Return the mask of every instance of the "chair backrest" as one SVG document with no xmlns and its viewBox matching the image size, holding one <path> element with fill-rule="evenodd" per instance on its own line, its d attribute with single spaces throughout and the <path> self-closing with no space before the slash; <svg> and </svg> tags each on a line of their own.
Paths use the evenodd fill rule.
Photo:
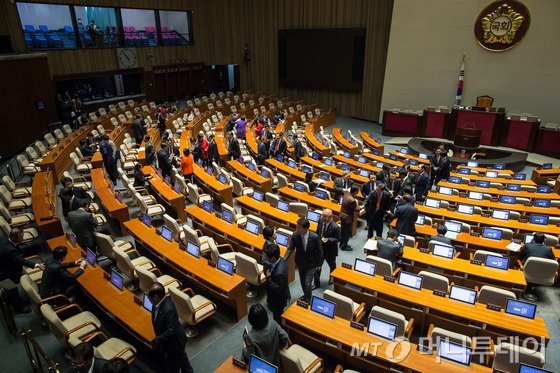
<svg viewBox="0 0 560 373">
<path fill-rule="evenodd" d="M 94 235 L 99 253 L 104 256 L 108 257 L 109 259 L 114 260 L 115 258 L 114 247 L 115 243 L 111 236 L 98 232 L 94 232 Z"/>
<path fill-rule="evenodd" d="M 404 242 L 404 246 L 410 247 L 414 247 L 416 242 L 415 239 L 415 237 L 407 235 L 403 235 L 405 239 Z"/>
<path fill-rule="evenodd" d="M 27 147 L 26 150 L 27 156 L 33 161 L 35 161 L 39 157 L 37 153 L 34 148 L 30 147 Z"/>
<path fill-rule="evenodd" d="M 142 291 L 147 292 L 149 288 L 152 283 L 157 282 L 157 278 L 155 274 L 142 267 L 139 267 L 135 270 L 138 277 L 139 283 L 139 287 Z"/>
<path fill-rule="evenodd" d="M 337 293 L 332 290 L 328 289 L 324 291 L 323 297 L 324 299 L 335 303 L 336 305 L 335 312 L 336 316 L 341 317 L 350 321 L 354 320 L 353 319 L 353 315 L 354 311 L 353 305 L 354 303 L 351 298 Z"/>
<path fill-rule="evenodd" d="M 550 286 L 554 284 L 558 268 L 558 262 L 553 259 L 547 259 L 535 257 L 529 257 L 526 261 L 524 265 L 523 271 L 527 283 Z"/>
<path fill-rule="evenodd" d="M 11 223 L 11 217 L 10 213 L 4 205 L 3 203 L 0 203 L 0 214 L 2 218 L 4 218 L 7 223 Z M 8 234 L 9 236 L 9 231 Z"/>
<path fill-rule="evenodd" d="M 493 104 L 494 99 L 493 97 L 486 95 L 482 95 L 484 96 L 478 96 L 477 98 L 477 102 L 476 106 L 479 107 L 489 108 L 492 107 L 492 102 Z"/>
<path fill-rule="evenodd" d="M 289 211 L 293 212 L 297 214 L 301 217 L 306 218 L 307 216 L 308 209 L 308 205 L 306 203 L 298 202 L 290 202 L 289 205 Z"/>
<path fill-rule="evenodd" d="M 501 254 L 489 251 L 483 250 L 476 250 L 473 255 L 473 258 L 471 259 L 483 262 L 486 260 L 487 255 L 499 256 L 503 256 Z"/>
<path fill-rule="evenodd" d="M 541 352 L 532 350 L 505 342 L 501 342 L 496 348 L 492 367 L 495 371 L 510 372 L 518 372 L 520 363 L 539 367 L 543 366 L 545 360 L 543 355 Z"/>
<path fill-rule="evenodd" d="M 19 154 L 16 158 L 17 161 L 22 171 L 23 171 L 23 169 L 29 165 L 29 161 L 27 159 L 23 154 Z"/>
<path fill-rule="evenodd" d="M 244 188 L 243 184 L 241 180 L 237 178 L 232 176 L 231 179 L 233 186 L 232 185 L 233 192 L 236 196 L 240 196 L 243 195 L 243 188 Z"/>
<path fill-rule="evenodd" d="M 407 325 L 407 321 L 405 317 L 401 314 L 379 306 L 374 306 L 371 311 L 370 315 L 378 318 L 384 321 L 390 322 L 396 324 L 397 328 L 394 338 L 403 337 Z"/>
<path fill-rule="evenodd" d="M 136 279 L 135 269 L 133 264 L 128 255 L 124 251 L 117 247 L 114 247 L 115 258 L 117 263 L 117 268 L 126 276 L 131 279 Z"/>
<path fill-rule="evenodd" d="M 376 256 L 368 255 L 365 260 L 372 262 L 376 264 L 376 275 L 392 277 L 392 271 L 393 273 L 392 265 L 391 261 Z"/>
<path fill-rule="evenodd" d="M 12 196 L 11 194 L 6 187 L 7 186 L 1 185 L 0 186 L 0 198 L 6 203 L 8 203 L 12 201 Z"/>
<path fill-rule="evenodd" d="M 179 317 L 183 320 L 190 325 L 195 325 L 194 314 L 195 316 L 195 310 L 190 296 L 178 288 L 173 287 L 169 289 L 169 295 L 175 306 Z"/>
<path fill-rule="evenodd" d="M 275 207 L 278 205 L 278 202 L 280 198 L 278 195 L 268 192 L 265 193 L 265 198 L 266 202 Z"/>
<path fill-rule="evenodd" d="M 20 283 L 25 292 L 26 295 L 30 302 L 31 307 L 35 314 L 39 315 L 41 314 L 40 307 L 42 302 L 37 284 L 33 281 L 29 275 L 23 274 L 20 279 Z"/>
<path fill-rule="evenodd" d="M 184 224 L 183 229 L 185 233 L 185 237 L 186 241 L 189 241 L 194 243 L 200 246 L 201 244 L 200 240 L 195 230 L 189 226 Z"/>
<path fill-rule="evenodd" d="M 55 337 L 61 345 L 66 347 L 67 345 L 65 337 L 68 332 L 68 330 L 64 325 L 58 316 L 54 311 L 50 305 L 45 303 L 46 304 L 41 305 L 40 310 L 49 328 Z"/>
<path fill-rule="evenodd" d="M 303 367 L 300 357 L 296 352 L 296 348 L 287 348 L 289 349 L 280 350 L 281 371 L 286 372 L 303 373 L 307 367 Z"/>
<path fill-rule="evenodd" d="M 198 204 L 199 195 L 198 190 L 196 186 L 190 183 L 187 183 L 188 199 L 189 199 L 191 203 L 196 204 L 194 205 Z"/>
<path fill-rule="evenodd" d="M 109 104 L 108 107 L 110 112 L 114 113 L 117 110 L 114 104 Z"/>
<path fill-rule="evenodd" d="M 422 288 L 430 290 L 438 290 L 447 293 L 449 288 L 449 280 L 444 276 L 427 271 L 421 271 L 417 274 L 422 278 Z"/>
<path fill-rule="evenodd" d="M 52 146 L 56 145 L 56 141 L 53 136 L 49 133 L 48 133 L 44 135 L 44 138 L 50 146 Z"/>
<path fill-rule="evenodd" d="M 260 285 L 259 277 L 259 273 L 257 262 L 254 258 L 248 256 L 242 253 L 235 253 L 236 263 L 236 273 L 241 276 L 245 278 L 247 282 L 254 285 Z"/>
<path fill-rule="evenodd" d="M 6 175 L 2 177 L 2 181 L 3 183 L 9 191 L 13 191 L 16 189 L 16 185 L 13 181 L 9 175 Z"/>
<path fill-rule="evenodd" d="M 448 340 L 457 344 L 470 348 L 472 344 L 472 340 L 469 336 L 458 333 L 438 327 L 434 327 L 430 335 L 429 336 L 432 346 L 437 346 L 437 340 Z"/>
<path fill-rule="evenodd" d="M 42 155 L 43 155 L 49 152 L 48 151 L 47 149 L 41 141 L 37 140 L 34 145 L 41 154 Z"/>
<path fill-rule="evenodd" d="M 480 289 L 478 293 L 478 297 L 477 302 L 484 304 L 491 304 L 499 306 L 502 308 L 506 308 L 506 303 L 508 299 L 516 299 L 516 295 L 512 292 L 504 289 L 488 285 L 483 285 Z"/>
<path fill-rule="evenodd" d="M 219 258 L 219 250 L 214 239 L 211 237 L 209 237 L 207 242 L 208 242 L 209 247 L 210 251 L 211 259 L 213 263 L 217 263 Z"/>
</svg>

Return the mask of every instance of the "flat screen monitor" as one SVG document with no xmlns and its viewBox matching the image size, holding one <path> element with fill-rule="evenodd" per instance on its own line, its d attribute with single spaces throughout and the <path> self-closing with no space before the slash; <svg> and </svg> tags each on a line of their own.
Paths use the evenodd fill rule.
<svg viewBox="0 0 560 373">
<path fill-rule="evenodd" d="M 172 184 L 171 183 L 171 177 L 168 175 L 166 175 L 164 179 L 164 182 L 168 185 Z"/>
<path fill-rule="evenodd" d="M 123 196 L 121 192 L 119 191 L 117 191 L 116 195 L 116 199 L 117 199 L 119 203 L 123 203 Z"/>
<path fill-rule="evenodd" d="M 384 164 L 383 162 L 376 162 L 376 167 L 379 168 L 383 168 Z"/>
<path fill-rule="evenodd" d="M 541 193 L 546 194 L 551 193 L 551 187 L 549 186 L 539 185 L 541 186 L 537 186 L 537 193 Z"/>
<path fill-rule="evenodd" d="M 174 191 L 179 194 L 181 189 L 181 188 L 180 184 L 176 182 L 174 185 Z"/>
<path fill-rule="evenodd" d="M 417 166 L 419 164 L 418 160 L 414 159 L 410 159 L 409 162 L 409 164 L 413 166 Z"/>
<path fill-rule="evenodd" d="M 417 219 L 415 223 L 415 224 L 420 225 L 424 225 L 425 216 L 423 215 L 418 215 Z"/>
<path fill-rule="evenodd" d="M 448 231 L 456 233 L 461 233 L 462 229 L 462 224 L 461 222 L 453 221 L 445 221 L 444 224 L 446 227 Z"/>
<path fill-rule="evenodd" d="M 462 204 L 458 204 L 457 208 L 457 212 L 461 213 L 466 214 L 472 215 L 474 212 L 474 206 L 472 205 Z"/>
<path fill-rule="evenodd" d="M 397 241 L 399 242 L 401 246 L 404 246 L 406 239 L 406 237 L 402 234 L 397 237 Z"/>
<path fill-rule="evenodd" d="M 201 159 L 200 158 L 197 162 L 197 163 L 199 167 L 203 167 L 203 160 Z"/>
<path fill-rule="evenodd" d="M 526 244 L 532 242 L 533 242 L 534 234 L 529 233 L 525 233 L 527 234 L 524 234 L 524 243 Z"/>
<path fill-rule="evenodd" d="M 427 160 L 428 159 L 428 155 L 424 153 L 420 153 L 419 156 L 420 160 L 421 159 Z"/>
<path fill-rule="evenodd" d="M 304 192 L 304 187 L 302 183 L 296 182 L 293 185 L 293 186 L 295 190 L 300 192 Z"/>
<path fill-rule="evenodd" d="M 551 371 L 547 370 L 537 367 L 529 365 L 522 363 L 520 363 L 519 368 L 519 373 L 554 373 Z"/>
<path fill-rule="evenodd" d="M 476 182 L 476 186 L 480 188 L 484 188 L 486 189 L 490 187 L 490 182 L 486 180 L 479 180 Z"/>
<path fill-rule="evenodd" d="M 211 202 L 207 201 L 203 201 L 203 206 L 202 204 L 203 210 L 204 210 L 208 213 L 211 213 L 213 209 L 213 206 Z"/>
<path fill-rule="evenodd" d="M 200 249 L 199 245 L 189 241 L 187 241 L 186 252 L 196 258 L 199 258 L 200 256 Z"/>
<path fill-rule="evenodd" d="M 513 175 L 513 179 L 516 180 L 526 180 L 526 174 L 522 173 L 516 173 Z"/>
<path fill-rule="evenodd" d="M 147 227 L 151 227 L 151 220 L 150 216 L 145 213 L 143 213 L 142 217 L 142 221 Z"/>
<path fill-rule="evenodd" d="M 500 256 L 492 255 L 487 255 L 486 258 L 485 262 L 485 266 L 488 267 L 504 270 L 508 270 L 509 266 L 509 258 Z"/>
<path fill-rule="evenodd" d="M 260 172 L 260 176 L 264 178 L 268 178 L 270 176 L 268 171 L 264 169 L 261 169 Z"/>
<path fill-rule="evenodd" d="M 277 231 L 277 236 L 276 240 L 278 244 L 283 246 L 286 247 L 288 246 L 289 240 L 289 236 L 286 234 Z"/>
<path fill-rule="evenodd" d="M 450 176 L 448 180 L 450 183 L 455 184 L 461 184 L 462 182 L 462 178 L 460 177 L 454 176 Z"/>
<path fill-rule="evenodd" d="M 395 169 L 397 173 L 401 173 L 404 172 L 404 168 L 400 166 L 396 166 Z"/>
<path fill-rule="evenodd" d="M 475 168 L 478 167 L 478 161 L 472 160 L 467 162 L 467 167 Z"/>
<path fill-rule="evenodd" d="M 450 291 L 449 298 L 470 304 L 474 305 L 476 301 L 476 296 L 477 292 L 474 290 L 456 285 L 452 285 Z"/>
<path fill-rule="evenodd" d="M 453 189 L 449 187 L 441 186 L 439 186 L 439 193 L 441 194 L 448 195 L 452 195 L 452 193 Z"/>
<path fill-rule="evenodd" d="M 376 149 L 375 148 L 372 152 L 374 156 L 379 156 L 381 154 L 379 150 Z"/>
<path fill-rule="evenodd" d="M 492 218 L 503 220 L 509 220 L 509 211 L 503 210 L 493 210 L 492 214 Z"/>
<path fill-rule="evenodd" d="M 459 363 L 468 366 L 470 365 L 471 355 L 471 349 L 463 345 L 452 342 L 447 339 L 440 339 L 437 352 L 439 357 Z"/>
<path fill-rule="evenodd" d="M 330 179 L 330 175 L 329 173 L 324 171 L 320 171 L 319 176 L 319 178 L 325 181 L 329 181 Z"/>
<path fill-rule="evenodd" d="M 516 202 L 516 197 L 514 196 L 501 195 L 500 198 L 500 202 L 506 204 L 515 204 Z"/>
<path fill-rule="evenodd" d="M 408 154 L 408 148 L 404 148 L 404 147 L 400 149 L 400 153 L 403 154 Z"/>
<path fill-rule="evenodd" d="M 293 160 L 289 160 L 288 165 L 291 168 L 296 168 L 296 162 Z"/>
<path fill-rule="evenodd" d="M 489 228 L 490 227 L 485 227 L 484 229 L 483 227 L 482 237 L 485 238 L 489 239 L 500 240 L 502 239 L 503 231 L 499 229 Z"/>
<path fill-rule="evenodd" d="M 255 171 L 255 164 L 250 162 L 246 164 L 248 165 L 246 166 L 250 169 L 248 170 Z"/>
<path fill-rule="evenodd" d="M 162 226 L 161 232 L 161 236 L 169 242 L 171 242 L 173 241 L 172 232 L 168 227 L 164 226 Z"/>
<path fill-rule="evenodd" d="M 151 313 L 152 311 L 153 305 L 148 296 L 146 292 L 145 294 L 144 292 L 143 297 L 142 305 L 144 309 Z"/>
<path fill-rule="evenodd" d="M 277 208 L 280 210 L 284 212 L 288 212 L 289 210 L 289 203 L 285 201 L 279 200 L 278 201 Z"/>
<path fill-rule="evenodd" d="M 339 163 L 339 166 L 341 170 L 346 171 L 344 170 L 349 170 L 350 168 L 350 166 L 348 164 L 344 163 Z"/>
<path fill-rule="evenodd" d="M 123 276 L 116 272 L 117 271 L 112 270 L 111 273 L 110 281 L 112 285 L 116 287 L 119 291 L 122 291 L 123 289 Z"/>
<path fill-rule="evenodd" d="M 497 178 L 498 176 L 498 172 L 496 171 L 487 171 L 485 174 L 486 177 L 489 178 Z"/>
<path fill-rule="evenodd" d="M 534 319 L 536 312 L 537 305 L 533 304 L 516 300 L 509 298 L 506 303 L 505 313 L 523 317 L 530 319 Z"/>
<path fill-rule="evenodd" d="M 229 275 L 233 274 L 234 267 L 234 263 L 225 259 L 221 257 L 219 257 L 217 263 L 217 269 Z"/>
<path fill-rule="evenodd" d="M 313 170 L 310 166 L 306 165 L 302 165 L 301 167 L 301 171 L 304 173 L 312 172 Z"/>
<path fill-rule="evenodd" d="M 328 196 L 327 195 L 327 191 L 323 190 L 318 188 L 317 190 L 316 188 L 315 195 L 316 197 L 321 199 L 326 200 Z"/>
<path fill-rule="evenodd" d="M 393 154 L 389 154 L 389 159 L 392 161 L 397 161 L 398 158 L 397 155 Z"/>
<path fill-rule="evenodd" d="M 257 223 L 250 220 L 247 220 L 246 227 L 245 225 L 245 230 L 255 235 L 258 235 L 260 226 Z"/>
<path fill-rule="evenodd" d="M 469 199 L 478 200 L 482 200 L 483 198 L 483 193 L 481 192 L 473 191 L 469 191 L 468 197 Z"/>
<path fill-rule="evenodd" d="M 158 168 L 157 170 L 157 174 L 160 178 L 162 175 L 162 170 Z"/>
<path fill-rule="evenodd" d="M 530 217 L 530 222 L 531 224 L 544 225 L 548 225 L 549 220 L 549 216 L 548 215 L 536 214 L 531 214 Z"/>
<path fill-rule="evenodd" d="M 223 184 L 227 184 L 227 180 L 225 176 L 226 175 L 220 174 L 218 178 L 218 181 Z"/>
<path fill-rule="evenodd" d="M 364 164 L 362 163 L 366 163 L 366 158 L 363 156 L 359 156 L 358 158 L 358 162 Z"/>
<path fill-rule="evenodd" d="M 277 154 L 276 157 L 277 161 L 283 163 L 283 160 L 284 158 L 282 154 Z"/>
<path fill-rule="evenodd" d="M 319 154 L 315 153 L 317 152 L 312 152 L 311 156 L 313 160 L 318 160 L 319 158 Z"/>
<path fill-rule="evenodd" d="M 372 334 L 382 338 L 390 340 L 394 340 L 396 333 L 397 329 L 397 325 L 393 323 L 388 322 L 375 317 L 370 317 L 369 319 L 367 331 Z"/>
<path fill-rule="evenodd" d="M 422 288 L 422 282 L 423 278 L 414 274 L 408 272 L 402 271 L 401 271 L 399 276 L 398 283 L 398 284 L 409 287 L 414 289 L 419 290 Z"/>
<path fill-rule="evenodd" d="M 498 170 L 505 170 L 505 164 L 501 163 L 500 163 L 493 165 L 493 169 Z"/>
<path fill-rule="evenodd" d="M 548 170 L 553 168 L 553 164 L 551 163 L 546 163 L 542 165 L 542 169 L 544 170 Z"/>
<path fill-rule="evenodd" d="M 459 174 L 466 175 L 470 175 L 471 171 L 470 169 L 466 168 L 460 168 L 459 170 Z"/>
<path fill-rule="evenodd" d="M 440 200 L 435 199 L 431 198 L 426 198 L 425 201 L 425 206 L 434 208 L 438 209 L 440 206 Z"/>
<path fill-rule="evenodd" d="M 330 158 L 324 158 L 323 160 L 324 164 L 329 165 L 327 166 L 332 166 L 333 164 L 333 160 Z"/>
<path fill-rule="evenodd" d="M 252 198 L 257 201 L 260 202 L 264 201 L 263 200 L 263 193 L 259 191 L 254 190 L 253 193 Z"/>
<path fill-rule="evenodd" d="M 244 164 L 244 160 L 243 156 L 241 156 L 238 158 L 238 162 L 242 164 Z"/>
<path fill-rule="evenodd" d="M 206 170 L 207 174 L 211 176 L 213 175 L 213 171 L 214 172 L 212 167 L 207 167 Z"/>
<path fill-rule="evenodd" d="M 332 302 L 326 300 L 319 297 L 313 296 L 312 299 L 311 306 L 311 310 L 318 313 L 328 317 L 330 318 L 334 318 L 335 314 L 336 304 Z"/>
<path fill-rule="evenodd" d="M 234 219 L 233 215 L 230 211 L 224 210 L 222 212 L 221 219 L 230 224 L 234 223 L 233 222 L 233 218 Z"/>
<path fill-rule="evenodd" d="M 312 222 L 318 223 L 319 220 L 321 216 L 321 214 L 314 211 L 308 210 L 307 215 L 307 220 L 311 221 Z"/>
<path fill-rule="evenodd" d="M 369 171 L 364 169 L 360 169 L 359 171 L 359 175 L 363 177 L 369 178 L 370 173 Z"/>
<path fill-rule="evenodd" d="M 376 265 L 375 263 L 360 259 L 356 258 L 355 260 L 354 269 L 355 271 L 368 275 L 373 276 L 375 275 Z"/>
<path fill-rule="evenodd" d="M 73 246 L 71 247 L 76 247 L 77 242 L 77 238 L 76 238 L 75 234 L 71 233 L 68 233 L 67 236 L 69 243 Z"/>
<path fill-rule="evenodd" d="M 520 191 L 521 189 L 521 188 L 520 184 L 512 184 L 510 183 L 506 185 L 506 190 L 511 191 Z"/>
<path fill-rule="evenodd" d="M 349 158 L 351 157 L 351 153 L 348 151 L 344 151 L 343 156 L 345 158 Z"/>
<path fill-rule="evenodd" d="M 86 260 L 91 267 L 95 267 L 96 261 L 96 253 L 89 249 L 86 249 Z"/>
<path fill-rule="evenodd" d="M 452 259 L 454 255 L 454 249 L 452 246 L 441 244 L 436 243 L 433 247 L 433 255 L 450 259 Z"/>
<path fill-rule="evenodd" d="M 249 366 L 248 371 L 250 373 L 277 373 L 279 368 L 275 366 L 258 357 L 254 355 L 251 355 L 249 362 Z"/>
<path fill-rule="evenodd" d="M 534 206 L 537 207 L 546 208 L 550 208 L 551 204 L 551 201 L 547 199 L 535 199 L 534 202 Z"/>
</svg>

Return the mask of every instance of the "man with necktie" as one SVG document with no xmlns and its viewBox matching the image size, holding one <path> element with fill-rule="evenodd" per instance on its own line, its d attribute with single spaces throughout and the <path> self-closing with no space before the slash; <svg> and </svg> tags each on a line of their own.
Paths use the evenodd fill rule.
<svg viewBox="0 0 560 373">
<path fill-rule="evenodd" d="M 346 170 L 342 172 L 342 176 L 335 179 L 333 183 L 333 188 L 335 192 L 336 197 L 335 195 L 337 201 L 339 200 L 341 196 L 353 186 L 353 180 L 351 180 L 350 175 L 350 170 Z"/>
<path fill-rule="evenodd" d="M 330 273 L 336 269 L 336 258 L 338 254 L 338 246 L 341 236 L 341 232 L 340 228 L 333 219 L 333 212 L 329 209 L 324 209 L 321 218 L 318 223 L 316 232 L 321 240 L 324 258 L 329 267 Z M 313 289 L 316 289 L 320 287 L 320 279 L 321 269 L 315 273 L 315 280 Z"/>
<path fill-rule="evenodd" d="M 363 206 L 366 210 L 366 216 L 368 223 L 368 239 L 373 238 L 373 232 L 375 229 L 377 237 L 381 237 L 383 230 L 383 223 L 385 215 L 390 212 L 391 202 L 392 202 L 391 195 L 388 191 L 385 190 L 385 184 L 379 183 L 374 191 L 368 195 L 364 201 Z"/>
</svg>

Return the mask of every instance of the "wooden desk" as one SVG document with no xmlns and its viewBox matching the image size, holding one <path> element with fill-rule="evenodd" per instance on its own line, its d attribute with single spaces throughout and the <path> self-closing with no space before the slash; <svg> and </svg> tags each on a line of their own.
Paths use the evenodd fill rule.
<svg viewBox="0 0 560 373">
<path fill-rule="evenodd" d="M 32 189 L 32 208 L 36 223 L 39 231 L 44 233 L 49 237 L 57 237 L 64 234 L 59 216 L 56 210 L 56 203 L 57 196 L 55 183 L 53 179 L 53 173 L 50 171 L 43 171 L 35 174 L 33 178 Z"/>
<path fill-rule="evenodd" d="M 468 165 L 464 164 L 459 164 L 454 168 L 457 170 L 461 168 L 467 168 L 471 170 L 471 171 L 475 171 L 479 173 L 479 174 L 484 173 L 487 171 L 495 171 L 499 173 L 499 174 L 503 174 L 514 175 L 515 173 L 514 171 L 506 169 L 504 170 L 500 170 L 494 169 L 490 167 L 486 168 L 487 167 L 469 167 Z M 464 175 L 467 176 L 469 175 Z"/>
<path fill-rule="evenodd" d="M 349 141 L 343 136 L 342 131 L 340 127 L 336 127 L 332 129 L 332 133 L 335 139 L 343 149 L 350 152 L 352 156 L 358 154 L 358 146 L 355 144 L 353 144 Z"/>
<path fill-rule="evenodd" d="M 450 127 L 448 132 L 448 136 L 454 136 L 455 132 L 457 128 L 475 128 L 482 131 L 481 140 L 481 145 L 498 145 L 505 117 L 505 113 L 504 109 L 492 111 L 484 111 L 454 108 L 452 111 Z"/>
<path fill-rule="evenodd" d="M 557 180 L 560 175 L 560 168 L 554 168 L 546 170 L 542 169 L 534 169 L 531 176 L 531 180 L 537 184 L 545 184 L 549 181 Z"/>
<path fill-rule="evenodd" d="M 238 160 L 229 160 L 226 164 L 228 168 L 237 174 L 239 178 L 245 182 L 245 186 L 249 186 L 260 191 L 264 193 L 268 192 L 272 192 L 272 179 L 263 177 L 258 173 L 249 169 L 245 164 L 241 164 Z"/>
<path fill-rule="evenodd" d="M 181 222 L 186 222 L 186 217 L 184 210 L 186 206 L 185 197 L 182 193 L 178 193 L 159 176 L 153 166 L 148 165 L 142 168 L 143 174 L 152 176 L 148 180 L 148 181 L 152 187 L 152 190 L 156 195 L 173 209 L 176 215 Z"/>
<path fill-rule="evenodd" d="M 147 134 L 150 135 L 150 141 L 154 148 L 154 159 L 155 161 L 157 151 L 159 148 L 162 140 L 158 129 L 156 128 L 152 128 L 148 130 Z M 142 141 L 140 148 L 138 152 L 137 162 L 144 166 L 147 165 L 145 150 L 146 142 Z"/>
<path fill-rule="evenodd" d="M 310 157 L 306 156 L 301 158 L 301 161 L 314 167 L 319 169 L 319 171 L 324 171 L 328 172 L 333 180 L 337 177 L 341 177 L 343 174 L 342 170 L 334 166 L 329 166 L 325 164 L 318 160 L 315 160 Z M 350 178 L 359 185 L 363 184 L 369 181 L 369 179 L 360 175 L 355 173 L 351 173 Z M 317 169 L 313 169 L 317 173 Z M 332 184 L 333 182 L 329 182 Z"/>
<path fill-rule="evenodd" d="M 375 149 L 379 150 L 382 155 L 384 152 L 384 145 L 379 143 L 368 133 L 364 131 L 361 131 L 360 134 L 361 139 L 363 140 L 364 146 L 368 147 L 371 149 Z"/>
<path fill-rule="evenodd" d="M 458 172 L 450 172 L 450 176 L 465 177 L 471 180 L 477 181 L 478 180 L 482 180 L 496 183 L 500 183 L 504 185 L 509 184 L 517 184 L 522 185 L 537 186 L 532 180 L 518 180 L 502 178 L 491 178 L 484 176 L 476 175 L 472 174 L 468 175 L 464 175 Z M 495 172 L 500 172 L 499 170 Z"/>
<path fill-rule="evenodd" d="M 246 285 L 244 277 L 234 274 L 231 276 L 215 268 L 208 265 L 207 259 L 201 258 L 197 259 L 190 255 L 180 248 L 177 241 L 169 242 L 159 235 L 154 227 L 148 228 L 139 219 L 134 219 L 124 223 L 129 232 L 135 239 L 137 246 L 140 245 L 157 257 L 162 262 L 195 286 L 202 289 L 207 293 L 213 295 L 213 299 L 229 306 L 235 309 L 238 321 L 247 315 Z"/>
<path fill-rule="evenodd" d="M 354 366 L 365 372 L 393 372 L 397 371 L 416 372 L 432 372 L 436 371 L 457 372 L 492 372 L 491 368 L 472 363 L 467 367 L 443 359 L 437 364 L 435 355 L 419 353 L 415 344 L 410 343 L 410 351 L 402 361 L 396 361 L 391 357 L 400 355 L 401 351 L 405 351 L 401 344 L 392 351 L 389 346 L 392 342 L 369 333 L 350 327 L 349 321 L 336 316 L 332 319 L 310 310 L 300 307 L 296 304 L 292 304 L 282 315 L 292 341 L 311 348 L 321 356 L 328 355 L 337 362 L 345 366 Z M 356 345 L 361 346 L 366 346 L 367 356 L 360 356 L 351 353 Z M 389 355 L 390 350 L 393 354 Z"/>
<path fill-rule="evenodd" d="M 110 189 L 109 185 L 103 175 L 103 169 L 100 168 L 92 169 L 91 176 L 93 187 L 102 204 L 113 220 L 117 223 L 120 228 L 120 235 L 124 236 L 126 233 L 123 223 L 130 220 L 130 216 L 128 206 L 126 203 L 120 203 Z"/>
<path fill-rule="evenodd" d="M 560 234 L 560 227 L 552 224 L 546 226 L 542 225 L 531 224 L 530 222 L 522 223 L 516 220 L 505 220 L 495 219 L 491 217 L 483 217 L 480 215 L 475 214 L 469 215 L 443 209 L 436 209 L 417 204 L 415 206 L 421 214 L 432 216 L 439 218 L 448 218 L 454 220 L 464 221 L 480 227 L 489 226 L 494 226 L 512 229 L 513 231 L 538 232 L 545 232 L 549 234 L 556 235 Z"/>
<path fill-rule="evenodd" d="M 232 187 L 229 185 L 223 184 L 217 180 L 214 176 L 209 175 L 204 169 L 197 164 L 193 162 L 193 169 L 194 175 L 197 181 L 199 181 L 199 186 L 208 193 L 214 198 L 231 206 L 233 206 L 233 196 Z"/>
<path fill-rule="evenodd" d="M 487 309 L 485 304 L 476 303 L 473 305 L 434 295 L 432 291 L 425 289 L 417 290 L 386 281 L 380 276 L 370 276 L 339 266 L 331 273 L 334 283 L 334 290 L 339 293 L 350 297 L 357 302 L 365 302 L 368 307 L 379 305 L 404 314 L 408 318 L 412 317 L 424 327 L 432 323 L 438 326 L 460 333 L 472 336 L 480 335 L 495 338 L 501 336 L 538 337 L 544 336 L 547 345 L 550 339 L 544 320 L 538 317 L 532 320 L 507 314 L 503 310 L 499 312 Z M 346 287 L 347 284 L 354 286 L 358 288 Z"/>
<path fill-rule="evenodd" d="M 134 301 L 135 295 L 124 286 L 122 292 L 116 289 L 103 275 L 104 271 L 99 265 L 93 268 L 88 264 L 83 274 L 77 280 L 80 286 L 92 301 L 98 305 L 109 317 L 118 323 L 141 343 L 148 348 L 152 348 L 151 341 L 155 340 L 155 334 L 152 326 L 151 317 L 151 313 L 146 310 Z M 66 246 L 68 250 L 67 261 L 74 261 L 83 258 L 82 250 L 78 245 L 74 249 L 65 236 L 61 236 L 47 241 L 48 246 L 52 250 L 58 246 Z M 73 272 L 80 267 L 78 267 L 68 269 Z"/>
<path fill-rule="evenodd" d="M 485 193 L 490 194 L 494 196 L 509 195 L 517 197 L 527 198 L 532 199 L 542 198 L 554 200 L 560 200 L 560 195 L 557 193 L 551 193 L 547 194 L 541 193 L 531 192 L 520 190 L 522 191 L 510 191 L 505 189 L 489 188 L 480 188 L 475 185 L 460 184 L 456 184 L 442 181 L 440 181 L 439 186 L 444 186 L 460 190 L 467 191 L 476 191 Z"/>
<path fill-rule="evenodd" d="M 394 155 L 396 155 L 399 159 L 408 160 L 412 159 L 416 160 L 421 164 L 430 165 L 430 161 L 427 159 L 420 158 L 420 157 L 409 154 L 403 154 L 396 150 L 391 151 L 389 154 Z"/>
<path fill-rule="evenodd" d="M 266 159 L 266 165 L 277 172 L 281 173 L 288 178 L 291 182 L 298 181 L 303 181 L 305 178 L 305 173 L 297 168 L 293 168 L 289 167 L 287 163 L 280 162 L 275 158 Z"/>
<path fill-rule="evenodd" d="M 357 170 L 358 169 L 363 169 L 368 170 L 368 171 L 377 173 L 377 172 L 381 171 L 381 168 L 376 167 L 371 164 L 365 163 L 361 163 L 356 160 L 352 158 L 346 158 L 342 155 L 334 155 L 332 158 L 338 162 L 346 163 L 347 164 L 352 168 Z"/>
<path fill-rule="evenodd" d="M 330 154 L 330 148 L 326 147 L 323 143 L 316 138 L 314 125 L 310 123 L 305 125 L 305 135 L 309 145 L 322 157 L 328 157 Z"/>
<path fill-rule="evenodd" d="M 242 369 L 234 365 L 233 366 L 232 360 L 233 356 L 229 356 L 215 371 L 214 369 L 214 373 L 229 373 L 233 372 L 236 373 L 247 372 L 247 370 L 246 369 Z"/>
<path fill-rule="evenodd" d="M 237 226 L 237 224 L 229 224 L 225 222 L 219 217 L 214 214 L 210 214 L 198 206 L 193 206 L 186 209 L 187 214 L 191 217 L 194 227 L 200 229 L 203 233 L 213 237 L 219 244 L 231 244 L 236 251 L 243 253 L 257 260 L 257 262 L 262 263 L 262 248 L 265 242 L 263 235 L 254 235 Z M 291 282 L 295 279 L 295 255 L 291 255 L 287 262 L 288 268 L 288 281 Z M 280 245 L 280 251 L 281 257 L 285 255 L 287 248 Z"/>
<path fill-rule="evenodd" d="M 53 174 L 53 179 L 55 183 L 58 183 L 62 178 L 64 171 L 67 171 L 71 167 L 72 163 L 70 157 L 70 153 L 75 152 L 75 148 L 79 146 L 79 142 L 89 134 L 94 127 L 91 125 L 86 125 L 73 132 L 63 139 L 59 141 L 57 145 L 46 154 L 38 165 L 42 171 L 51 171 Z"/>
</svg>

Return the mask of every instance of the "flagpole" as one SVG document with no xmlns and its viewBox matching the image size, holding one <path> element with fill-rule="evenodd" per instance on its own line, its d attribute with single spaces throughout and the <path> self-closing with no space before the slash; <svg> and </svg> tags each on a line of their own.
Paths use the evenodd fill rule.
<svg viewBox="0 0 560 373">
<path fill-rule="evenodd" d="M 461 106 L 462 97 L 463 89 L 463 83 L 464 79 L 465 67 L 466 54 L 464 52 L 463 55 L 461 67 L 459 77 L 455 102 L 455 107 L 457 107 Z"/>
</svg>

